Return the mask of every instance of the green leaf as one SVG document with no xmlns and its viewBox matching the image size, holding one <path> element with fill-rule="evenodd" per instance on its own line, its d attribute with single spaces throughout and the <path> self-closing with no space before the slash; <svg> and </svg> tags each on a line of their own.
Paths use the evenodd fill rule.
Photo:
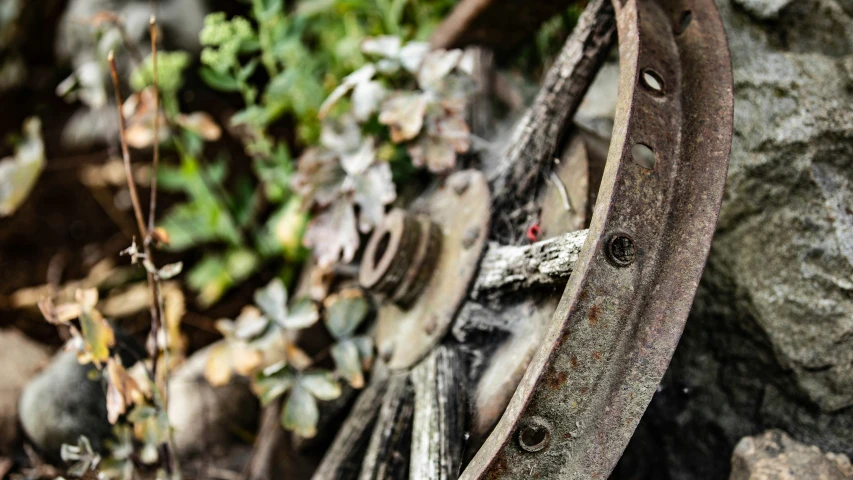
<svg viewBox="0 0 853 480">
<path fill-rule="evenodd" d="M 26 120 L 23 127 L 24 135 L 23 141 L 16 147 L 14 156 L 3 158 L 0 162 L 0 217 L 11 215 L 25 200 L 34 186 L 45 164 L 44 146 L 41 135 L 41 121 L 34 116 Z"/>
<path fill-rule="evenodd" d="M 349 383 L 354 388 L 361 389 L 364 385 L 364 377 L 362 371 L 362 364 L 360 360 L 359 349 L 352 340 L 346 339 L 332 346 L 330 353 L 335 363 L 337 373 Z"/>
<path fill-rule="evenodd" d="M 298 381 L 293 387 L 284 408 L 281 419 L 282 426 L 287 430 L 293 431 L 299 435 L 306 438 L 313 438 L 316 434 L 316 428 L 319 417 L 319 410 L 314 396 Z"/>
<path fill-rule="evenodd" d="M 206 255 L 187 275 L 187 282 L 190 288 L 199 292 L 197 300 L 199 305 L 206 308 L 219 300 L 224 293 L 234 285 L 246 280 L 259 267 L 259 258 L 253 253 L 244 249 L 235 249 L 223 254 Z"/>
<path fill-rule="evenodd" d="M 372 338 L 368 335 L 360 335 L 362 336 L 353 337 L 351 340 L 357 347 L 362 364 L 362 369 L 366 371 L 370 369 L 373 363 L 374 351 L 374 343 Z"/>
<path fill-rule="evenodd" d="M 319 318 L 319 313 L 316 305 L 309 297 L 303 297 L 294 301 L 283 320 L 279 322 L 284 328 L 291 329 L 302 329 L 307 328 L 315 324 Z"/>
<path fill-rule="evenodd" d="M 202 66 L 199 71 L 200 76 L 204 82 L 214 89 L 226 92 L 236 92 L 240 90 L 240 84 L 238 80 L 227 73 L 223 73 L 206 66 Z"/>
<path fill-rule="evenodd" d="M 259 372 L 256 376 L 252 386 L 253 390 L 260 400 L 264 407 L 286 392 L 293 386 L 295 378 L 293 372 L 288 369 L 285 362 L 281 362 Z"/>
<path fill-rule="evenodd" d="M 359 290 L 355 289 L 349 289 L 326 298 L 326 325 L 330 333 L 337 339 L 342 339 L 350 337 L 366 318 L 370 310 L 370 305 Z"/>
<path fill-rule="evenodd" d="M 255 303 L 264 313 L 267 317 L 276 322 L 283 325 L 287 316 L 287 310 L 286 306 L 287 300 L 287 293 L 283 283 L 280 278 L 275 278 L 266 285 L 266 286 L 255 291 L 254 298 Z"/>
<path fill-rule="evenodd" d="M 298 383 L 314 396 L 318 399 L 327 401 L 338 398 L 341 394 L 341 387 L 330 372 L 313 371 L 305 373 L 298 378 Z"/>
<path fill-rule="evenodd" d="M 190 63 L 190 57 L 188 53 L 181 51 L 158 51 L 157 59 L 158 73 L 158 85 L 161 91 L 165 95 L 175 95 L 182 88 L 184 71 Z M 153 62 L 150 53 L 134 71 L 130 78 L 130 84 L 134 90 L 139 91 L 152 84 L 153 80 Z"/>
<path fill-rule="evenodd" d="M 255 58 L 241 68 L 238 73 L 237 79 L 242 82 L 246 82 L 254 73 L 259 63 L 258 59 Z"/>
<path fill-rule="evenodd" d="M 100 456 L 94 452 L 88 439 L 85 435 L 80 435 L 77 445 L 61 444 L 60 456 L 63 461 L 68 462 L 74 462 L 68 469 L 68 475 L 75 477 L 82 477 L 90 470 L 96 469 L 100 461 Z"/>
</svg>

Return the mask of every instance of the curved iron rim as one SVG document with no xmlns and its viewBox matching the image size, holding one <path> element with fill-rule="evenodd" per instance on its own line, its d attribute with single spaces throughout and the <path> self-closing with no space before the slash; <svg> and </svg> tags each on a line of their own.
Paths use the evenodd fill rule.
<svg viewBox="0 0 853 480">
<path fill-rule="evenodd" d="M 620 77 L 615 124 L 607 162 L 588 238 L 546 335 L 501 420 L 460 477 L 464 479 L 487 478 L 606 478 L 615 466 L 663 376 L 683 330 L 708 253 L 721 203 L 731 143 L 733 112 L 732 76 L 729 52 L 722 22 L 713 0 L 614 0 L 620 49 Z M 517 441 L 518 428 L 535 417 L 551 425 L 549 446 L 535 453 L 523 450 Z M 616 265 L 608 259 L 608 240 L 618 233 L 631 236 L 636 252 L 630 265 Z M 653 148 L 656 164 L 650 170 L 632 161 L 631 149 L 637 142 Z M 641 75 L 650 70 L 663 81 L 662 91 L 655 91 Z"/>
</svg>

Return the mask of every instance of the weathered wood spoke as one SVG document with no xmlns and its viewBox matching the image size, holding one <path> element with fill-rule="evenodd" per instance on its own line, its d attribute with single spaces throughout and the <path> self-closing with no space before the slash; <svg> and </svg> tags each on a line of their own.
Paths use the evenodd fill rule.
<svg viewBox="0 0 853 480">
<path fill-rule="evenodd" d="M 412 423 L 412 417 L 414 410 L 414 389 L 407 374 L 395 374 L 390 379 L 379 412 L 359 477 L 360 480 L 391 480 L 407 478 L 409 465 L 409 455 L 411 447 Z"/>
<path fill-rule="evenodd" d="M 461 465 L 464 442 L 467 397 L 465 375 L 461 354 L 456 348 L 441 346 L 432 351 L 429 356 L 413 369 L 411 377 L 415 392 L 415 408 L 409 478 L 425 480 L 448 480 L 457 478 Z"/>
<path fill-rule="evenodd" d="M 530 288 L 559 286 L 567 281 L 586 239 L 588 230 L 582 230 L 523 246 L 509 246 L 490 244 L 481 262 L 479 272 L 472 289 L 471 297 L 475 299 L 491 296 L 498 296 Z"/>
<path fill-rule="evenodd" d="M 321 464 L 313 476 L 313 480 L 345 480 L 357 478 L 361 469 L 362 461 L 379 411 L 378 407 L 388 386 L 388 379 L 376 379 L 361 393 L 333 443 L 325 455 Z"/>
</svg>

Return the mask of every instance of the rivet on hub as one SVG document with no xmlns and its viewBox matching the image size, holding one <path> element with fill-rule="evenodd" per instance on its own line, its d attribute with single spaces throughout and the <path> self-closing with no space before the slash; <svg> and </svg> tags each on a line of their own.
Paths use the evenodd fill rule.
<svg viewBox="0 0 853 480">
<path fill-rule="evenodd" d="M 612 262 L 618 266 L 626 266 L 630 265 L 635 261 L 636 255 L 636 247 L 633 239 L 629 236 L 625 234 L 617 234 L 612 236 L 608 243 L 607 248 L 608 256 Z"/>
</svg>

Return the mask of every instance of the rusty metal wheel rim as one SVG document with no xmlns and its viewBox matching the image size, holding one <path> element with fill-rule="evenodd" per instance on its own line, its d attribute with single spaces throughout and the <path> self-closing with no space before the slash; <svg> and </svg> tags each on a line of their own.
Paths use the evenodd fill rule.
<svg viewBox="0 0 853 480">
<path fill-rule="evenodd" d="M 730 59 L 721 20 L 712 0 L 615 0 L 620 52 L 620 78 L 616 119 L 605 171 L 587 240 L 542 345 L 529 366 L 504 415 L 460 478 L 520 478 L 532 475 L 542 478 L 607 478 L 620 457 L 666 369 L 680 337 L 708 252 L 721 203 L 731 141 L 733 105 Z M 520 426 L 532 418 L 552 419 L 549 446 L 534 454 L 523 449 L 515 439 Z M 632 262 L 613 261 L 610 249 L 615 238 L 630 238 L 636 251 Z M 632 159 L 633 145 L 644 144 L 653 149 L 656 162 L 651 170 Z"/>
</svg>

